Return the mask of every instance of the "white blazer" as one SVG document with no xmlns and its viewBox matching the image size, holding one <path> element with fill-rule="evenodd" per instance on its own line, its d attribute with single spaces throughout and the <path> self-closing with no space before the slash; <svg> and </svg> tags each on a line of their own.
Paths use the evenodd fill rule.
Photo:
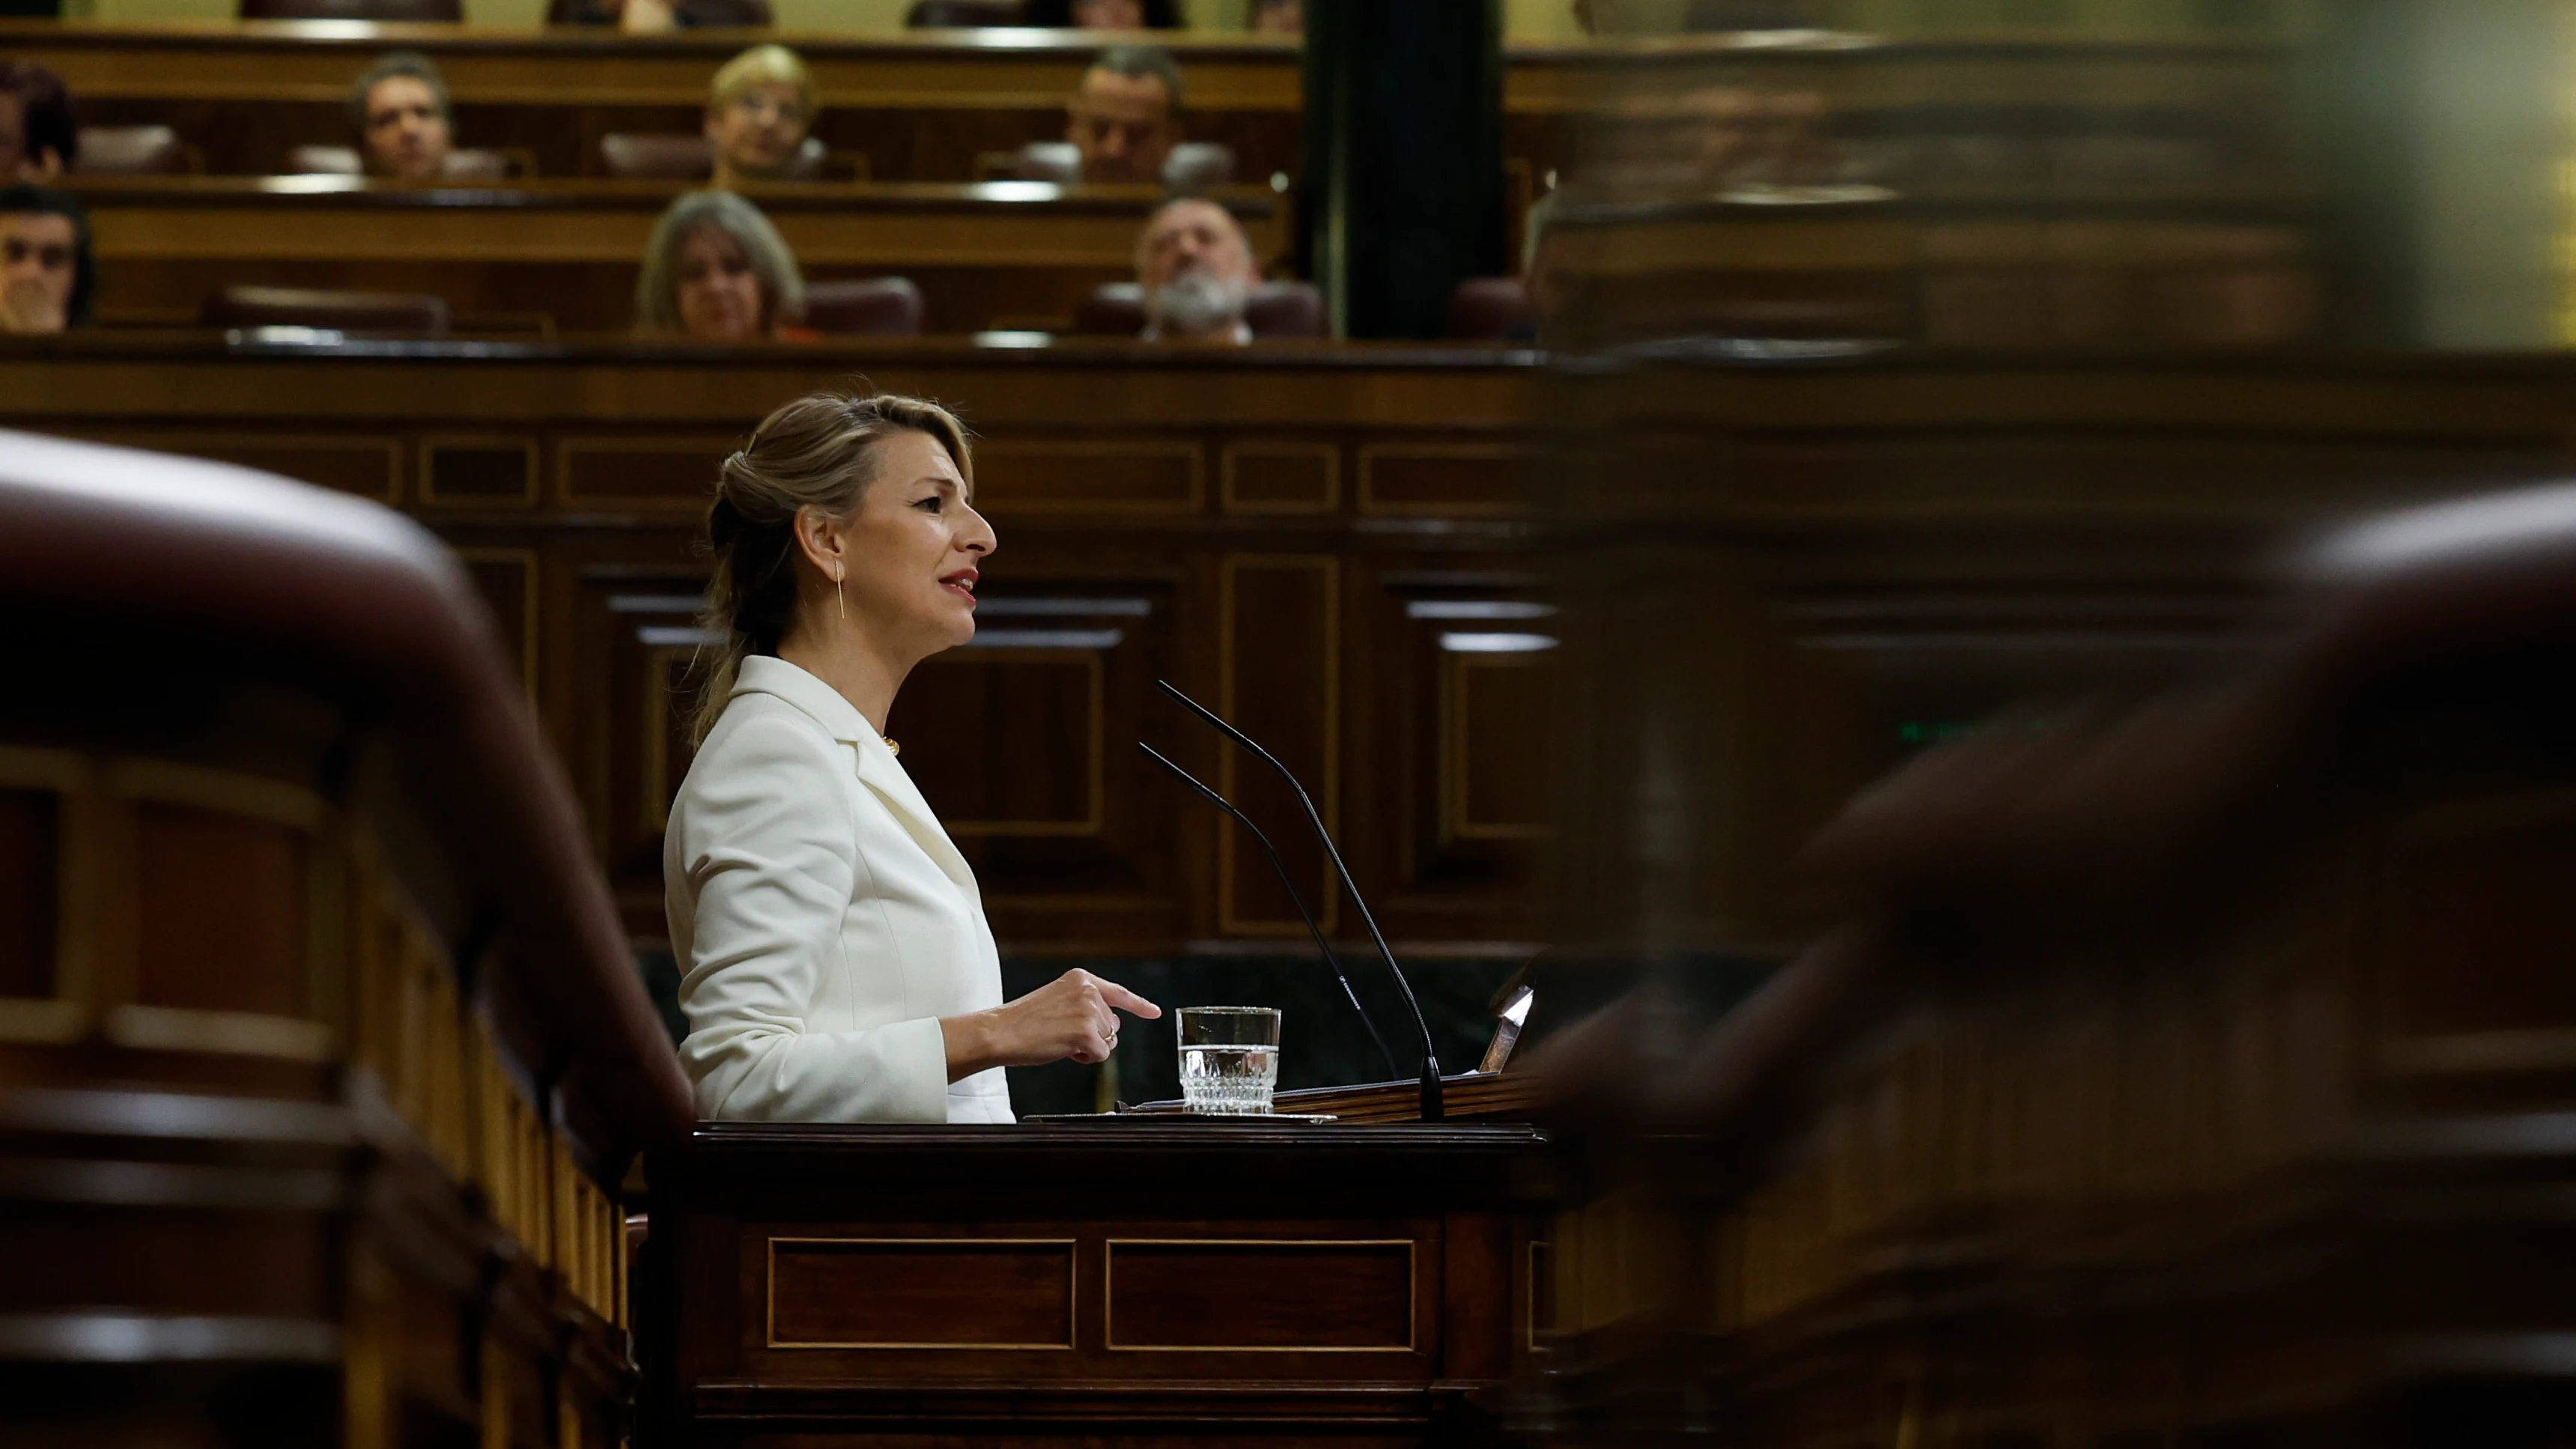
<svg viewBox="0 0 2576 1449">
<path fill-rule="evenodd" d="M 1004 1071 L 996 1067 L 949 1084 L 941 1018 L 1002 1004 L 997 952 L 971 871 L 883 740 L 849 701 L 817 677 L 776 657 L 746 657 L 725 709 L 695 758 L 670 812 L 665 844 L 666 915 L 683 978 L 679 1000 L 692 1029 L 679 1050 L 702 1117 L 778 1121 L 1011 1122 Z"/>
</svg>

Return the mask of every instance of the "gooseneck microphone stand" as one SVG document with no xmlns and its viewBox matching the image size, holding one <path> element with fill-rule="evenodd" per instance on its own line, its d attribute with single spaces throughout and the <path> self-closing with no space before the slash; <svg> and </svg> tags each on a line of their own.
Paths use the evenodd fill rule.
<svg viewBox="0 0 2576 1449">
<path fill-rule="evenodd" d="M 1319 925 L 1301 898 L 1270 839 L 1238 807 L 1154 748 L 1139 740 L 1137 747 L 1243 826 L 1260 845 L 1304 924 L 1392 1073 L 1402 1076 L 1401 1066 L 1354 989 L 1341 963 L 1330 947 Z"/>
<path fill-rule="evenodd" d="M 1444 1118 L 1443 1088 L 1434 1040 L 1418 1001 L 1332 837 L 1305 788 L 1282 762 L 1243 732 L 1166 681 L 1158 680 L 1157 687 L 1273 769 L 1291 788 L 1343 885 L 1350 891 L 1353 901 L 1417 1026 L 1422 1046 L 1421 1095 L 1421 1121 L 1435 1121 Z M 1242 816 L 1229 805 L 1229 813 Z"/>
</svg>

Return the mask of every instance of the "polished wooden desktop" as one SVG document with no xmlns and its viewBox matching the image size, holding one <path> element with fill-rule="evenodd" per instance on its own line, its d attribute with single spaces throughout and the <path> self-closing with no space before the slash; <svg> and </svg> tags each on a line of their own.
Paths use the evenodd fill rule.
<svg viewBox="0 0 2576 1449">
<path fill-rule="evenodd" d="M 988 1128 L 702 1124 L 684 1149 L 652 1159 L 653 1233 L 637 1288 L 648 1394 L 639 1445 L 782 1446 L 853 1433 L 1037 1447 L 1123 1441 L 1401 1446 L 1492 1442 L 1510 1389 L 1543 1358 L 1553 1272 L 1544 1244 L 1555 1171 L 1542 1133 L 1499 1122 L 1357 1126 L 1211 1119 L 1118 1118 Z"/>
<path fill-rule="evenodd" d="M 315 286 L 442 295 L 465 324 L 516 330 L 617 331 L 632 326 L 635 279 L 655 220 L 683 188 L 676 183 L 576 180 L 487 188 L 428 188 L 347 177 L 75 177 L 70 185 L 89 209 L 101 275 L 97 307 L 109 324 L 192 323 L 205 298 L 227 285 Z M 1060 188 L 1045 183 L 784 185 L 750 193 L 779 228 L 809 279 L 902 274 L 924 291 L 927 332 L 958 334 L 998 327 L 1062 325 L 1099 283 L 1133 279 L 1135 238 L 1160 196 L 1147 187 Z M 1244 224 L 1257 256 L 1273 257 L 1290 247 L 1291 208 L 1281 195 L 1257 186 L 1216 193 Z"/>
</svg>

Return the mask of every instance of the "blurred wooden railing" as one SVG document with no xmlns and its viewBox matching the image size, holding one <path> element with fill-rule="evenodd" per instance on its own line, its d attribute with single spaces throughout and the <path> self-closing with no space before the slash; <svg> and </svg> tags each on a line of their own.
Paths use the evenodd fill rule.
<svg viewBox="0 0 2576 1449">
<path fill-rule="evenodd" d="M 1610 1014 L 1554 1043 L 1558 1107 L 1625 1176 L 1557 1227 L 1559 1348 L 1547 1419 L 1569 1444 L 1615 1429 L 1716 1432 L 1739 1444 L 2034 1445 L 2542 1442 L 2574 1404 L 2557 1353 L 2576 1317 L 2562 1270 L 2576 1244 L 2576 1141 L 2566 1129 L 2576 1090 L 2576 921 L 2565 908 L 2576 821 L 2576 490 L 2556 488 L 2423 509 L 2335 536 L 2306 555 L 2273 643 L 2141 705 L 2070 706 L 1954 740 L 1857 799 L 1808 849 L 1797 877 L 1841 922 L 1698 1042 L 1658 1055 L 1642 1016 Z"/>
<path fill-rule="evenodd" d="M 217 464 L 11 435 L 0 442 L 0 603 L 25 631 L 24 683 L 0 708 L 0 1204 L 12 1227 L 0 1249 L 0 1436 L 13 1443 L 134 1442 L 137 1434 L 186 1434 L 192 1442 L 609 1446 L 625 1435 L 634 1395 L 623 1267 L 622 1175 L 640 1148 L 678 1141 L 689 1125 L 686 1086 L 639 985 L 565 785 L 462 570 L 434 539 L 381 507 Z"/>
</svg>

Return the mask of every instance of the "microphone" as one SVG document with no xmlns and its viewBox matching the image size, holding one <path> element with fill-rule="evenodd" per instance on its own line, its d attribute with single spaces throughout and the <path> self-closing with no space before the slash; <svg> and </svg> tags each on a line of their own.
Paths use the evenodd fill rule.
<svg viewBox="0 0 2576 1449">
<path fill-rule="evenodd" d="M 1423 1064 L 1420 1082 L 1422 1121 L 1443 1119 L 1443 1089 L 1434 1040 L 1411 986 L 1395 959 L 1375 919 L 1307 791 L 1286 766 L 1240 730 L 1163 679 L 1156 686 L 1269 766 L 1290 786 L 1343 885 L 1349 889 L 1359 913 L 1415 1021 L 1421 1040 Z"/>
<path fill-rule="evenodd" d="M 1317 922 L 1303 902 L 1271 841 L 1248 817 L 1227 799 L 1151 746 L 1139 741 L 1137 747 L 1246 828 L 1260 845 L 1306 927 L 1392 1073 L 1403 1074 L 1395 1056 L 1356 993 L 1341 963 L 1329 946 Z"/>
</svg>

